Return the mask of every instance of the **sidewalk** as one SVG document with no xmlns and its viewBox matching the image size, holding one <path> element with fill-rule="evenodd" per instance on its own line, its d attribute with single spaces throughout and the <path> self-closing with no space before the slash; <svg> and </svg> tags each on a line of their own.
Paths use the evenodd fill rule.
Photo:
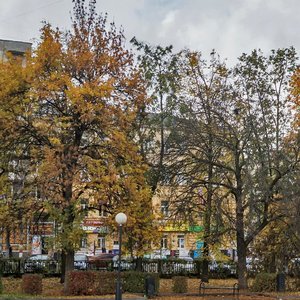
<svg viewBox="0 0 300 300">
<path fill-rule="evenodd" d="M 77 297 L 65 297 L 47 298 L 31 298 L 34 300 L 115 300 L 115 296 L 113 295 L 110 296 L 112 297 L 108 297 L 106 296 L 101 298 L 100 296 L 98 297 L 79 296 Z M 123 296 L 122 299 L 131 300 L 144 300 L 147 298 L 141 297 L 129 297 Z M 26 298 L 29 300 L 30 300 L 30 298 Z"/>
<path fill-rule="evenodd" d="M 31 298 L 30 296 L 24 298 L 19 297 L 13 298 L 11 299 L 20 300 L 115 300 L 115 295 L 107 295 L 105 296 L 67 296 L 47 297 L 48 296 L 43 297 L 35 296 Z M 147 299 L 140 295 L 128 294 L 130 295 L 123 294 L 122 297 L 123 300 L 144 300 Z M 1 297 L 3 295 L 0 295 L 0 299 L 7 299 Z"/>
</svg>

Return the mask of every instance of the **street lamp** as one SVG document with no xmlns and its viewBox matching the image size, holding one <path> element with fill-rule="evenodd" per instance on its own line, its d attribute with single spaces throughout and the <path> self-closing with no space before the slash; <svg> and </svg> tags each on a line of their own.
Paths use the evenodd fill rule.
<svg viewBox="0 0 300 300">
<path fill-rule="evenodd" d="M 121 212 L 122 213 L 118 213 L 115 218 L 116 223 L 119 225 L 119 248 L 118 267 L 118 274 L 116 286 L 116 295 L 115 299 L 118 300 L 122 300 L 122 296 L 121 279 L 121 252 L 122 234 L 122 226 L 126 223 L 127 219 L 127 215 Z"/>
</svg>

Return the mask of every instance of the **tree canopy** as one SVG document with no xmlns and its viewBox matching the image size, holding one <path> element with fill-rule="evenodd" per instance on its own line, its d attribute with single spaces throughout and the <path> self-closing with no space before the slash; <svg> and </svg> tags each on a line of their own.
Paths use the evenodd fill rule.
<svg viewBox="0 0 300 300">
<path fill-rule="evenodd" d="M 46 23 L 41 30 L 41 38 L 35 50 L 26 56 L 26 66 L 13 59 L 1 64 L 0 98 L 1 104 L 1 128 L 2 150 L 6 153 L 13 151 L 16 156 L 13 160 L 26 160 L 30 169 L 44 206 L 61 225 L 60 243 L 65 255 L 67 269 L 72 268 L 74 251 L 78 245 L 80 234 L 80 223 L 82 219 L 79 202 L 81 198 L 89 198 L 89 204 L 93 209 L 105 205 L 113 220 L 114 212 L 121 211 L 128 213 L 128 235 L 134 240 L 133 248 L 140 251 L 151 244 L 153 216 L 150 198 L 151 194 L 144 177 L 146 168 L 135 144 L 132 129 L 137 113 L 147 102 L 144 83 L 138 71 L 134 66 L 133 55 L 125 49 L 123 32 L 117 30 L 114 23 L 108 24 L 106 15 L 97 15 L 95 8 L 95 1 L 90 1 L 87 8 L 82 0 L 75 0 L 72 21 L 72 30 L 64 33 Z"/>
</svg>

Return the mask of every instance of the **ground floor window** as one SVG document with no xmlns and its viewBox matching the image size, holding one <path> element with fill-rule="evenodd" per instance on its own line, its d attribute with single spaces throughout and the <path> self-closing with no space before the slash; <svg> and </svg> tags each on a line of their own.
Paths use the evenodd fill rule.
<svg viewBox="0 0 300 300">
<path fill-rule="evenodd" d="M 103 236 L 98 236 L 98 248 L 101 248 L 102 250 L 106 248 L 105 241 L 105 237 Z"/>
<path fill-rule="evenodd" d="M 168 236 L 163 236 L 161 240 L 161 248 L 163 249 L 167 249 L 168 248 L 167 237 Z"/>
<path fill-rule="evenodd" d="M 86 248 L 87 246 L 87 238 L 88 237 L 84 236 L 81 238 L 80 247 L 82 248 Z"/>
<path fill-rule="evenodd" d="M 177 245 L 179 249 L 181 249 L 185 248 L 185 242 L 184 235 L 178 235 L 177 238 Z"/>
</svg>

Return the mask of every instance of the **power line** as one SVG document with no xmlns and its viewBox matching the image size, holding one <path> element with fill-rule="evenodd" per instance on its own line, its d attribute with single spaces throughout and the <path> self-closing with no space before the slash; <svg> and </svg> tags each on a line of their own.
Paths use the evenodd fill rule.
<svg viewBox="0 0 300 300">
<path fill-rule="evenodd" d="M 7 17 L 9 18 L 0 19 L 0 22 L 5 22 L 9 20 L 10 19 L 19 17 L 30 14 L 33 12 L 37 11 L 44 8 L 55 5 L 55 4 L 60 3 L 66 0 L 58 0 L 53 2 L 52 2 L 45 5 L 41 6 L 35 8 L 24 12 L 13 16 Z"/>
</svg>

